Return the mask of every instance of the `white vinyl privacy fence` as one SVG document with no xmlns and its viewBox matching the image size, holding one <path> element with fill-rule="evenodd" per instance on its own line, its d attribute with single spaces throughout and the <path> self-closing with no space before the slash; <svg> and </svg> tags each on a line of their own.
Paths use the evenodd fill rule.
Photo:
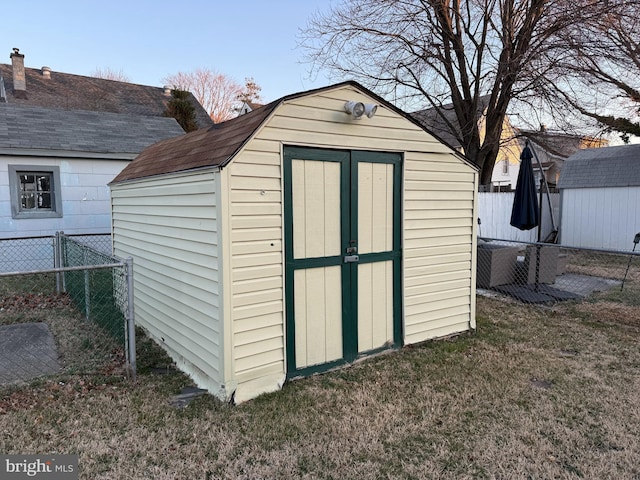
<svg viewBox="0 0 640 480">
<path fill-rule="evenodd" d="M 538 238 L 538 228 L 527 231 L 522 231 L 510 225 L 511 215 L 515 192 L 479 192 L 478 197 L 478 208 L 479 228 L 478 233 L 480 237 L 497 238 L 507 240 L 526 242 L 536 242 Z M 551 217 L 547 198 L 545 194 L 542 204 L 542 231 L 541 239 L 543 240 L 553 231 Z M 557 229 L 559 218 L 559 194 L 553 192 L 550 197 L 555 223 Z"/>
</svg>

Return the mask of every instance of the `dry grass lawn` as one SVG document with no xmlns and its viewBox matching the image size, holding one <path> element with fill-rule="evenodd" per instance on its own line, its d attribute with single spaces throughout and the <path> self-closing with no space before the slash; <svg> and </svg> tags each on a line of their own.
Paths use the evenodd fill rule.
<svg viewBox="0 0 640 480">
<path fill-rule="evenodd" d="M 640 478 L 640 289 L 635 281 L 621 294 L 612 292 L 592 302 L 548 308 L 529 307 L 478 297 L 478 332 L 431 343 L 372 358 L 349 368 L 287 384 L 283 390 L 231 408 L 206 395 L 180 410 L 170 405 L 169 398 L 190 382 L 179 373 L 159 374 L 156 368 L 166 362 L 148 343 L 141 345 L 139 382 L 136 386 L 117 376 L 71 374 L 0 392 L 0 450 L 6 453 L 78 453 L 82 479 L 189 479 L 224 478 L 447 479 Z"/>
</svg>

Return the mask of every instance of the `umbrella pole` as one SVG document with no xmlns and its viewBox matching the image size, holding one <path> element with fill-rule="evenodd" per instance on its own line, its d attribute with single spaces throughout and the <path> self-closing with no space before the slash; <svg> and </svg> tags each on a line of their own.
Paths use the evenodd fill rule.
<svg viewBox="0 0 640 480">
<path fill-rule="evenodd" d="M 546 188 L 546 193 L 548 206 L 550 211 L 550 216 L 552 227 L 552 231 L 556 231 L 557 229 L 553 212 L 553 207 L 551 201 L 550 194 L 550 190 L 544 174 L 543 167 L 541 162 L 535 150 L 528 140 L 527 145 L 530 149 L 532 153 L 533 157 L 536 161 L 540 172 L 541 180 L 540 207 L 540 222 L 542 222 L 542 189 L 543 183 Z"/>
<path fill-rule="evenodd" d="M 542 221 L 542 188 L 544 183 L 544 179 L 542 177 L 540 180 L 540 194 L 539 207 L 540 211 L 539 213 L 538 236 L 536 248 L 535 271 L 535 277 L 534 290 L 537 292 L 539 289 L 540 258 L 541 248 Z M 542 176 L 542 169 L 541 174 Z"/>
</svg>

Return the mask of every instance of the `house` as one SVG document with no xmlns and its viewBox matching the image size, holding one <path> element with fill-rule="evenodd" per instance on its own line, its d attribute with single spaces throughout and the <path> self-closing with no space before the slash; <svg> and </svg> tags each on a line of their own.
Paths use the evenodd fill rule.
<svg viewBox="0 0 640 480">
<path fill-rule="evenodd" d="M 184 133 L 176 121 L 172 118 L 73 110 L 62 110 L 11 104 L 0 104 L 0 234 L 1 238 L 29 237 L 50 235 L 60 230 L 71 234 L 92 233 L 110 233 L 110 205 L 108 183 L 144 148 L 158 141 Z"/>
<path fill-rule="evenodd" d="M 552 188 L 556 186 L 565 159 L 580 149 L 589 148 L 598 148 L 608 145 L 608 140 L 601 138 L 550 131 L 542 124 L 539 130 L 528 130 L 514 127 L 507 116 L 504 121 L 501 136 L 499 153 L 492 174 L 491 191 L 509 191 L 515 189 L 519 170 L 521 153 L 527 141 L 529 141 L 542 165 L 543 173 L 548 184 Z M 430 131 L 456 150 L 464 152 L 460 142 L 460 133 L 454 133 L 457 128 L 457 119 L 452 105 L 448 104 L 439 109 L 432 108 L 419 111 L 411 114 Z M 485 113 L 488 96 L 483 96 L 480 100 L 480 109 Z M 535 159 L 533 165 L 535 175 L 538 183 L 540 178 L 540 169 Z M 480 132 L 483 134 L 484 115 L 480 115 Z"/>
<path fill-rule="evenodd" d="M 634 236 L 640 229 L 640 145 L 633 144 L 620 146 L 580 150 L 566 160 L 559 180 L 561 216 L 560 241 L 563 245 L 626 251 L 632 249 Z"/>
<path fill-rule="evenodd" d="M 477 168 L 423 129 L 413 118 L 355 82 L 344 83 L 286 96 L 235 119 L 149 146 L 115 178 L 111 185 L 114 254 L 135 259 L 135 319 L 199 385 L 222 399 L 241 402 L 281 387 L 286 380 L 335 368 L 371 354 L 475 328 L 475 280 Z"/>
<path fill-rule="evenodd" d="M 581 149 L 600 148 L 608 145 L 608 140 L 603 138 L 550 131 L 542 124 L 539 130 L 516 129 L 516 132 L 524 148 L 525 142 L 529 142 L 541 163 L 546 182 L 553 189 L 557 186 L 565 160 Z M 540 180 L 540 169 L 534 159 L 534 173 L 538 184 Z"/>
<path fill-rule="evenodd" d="M 16 50 L 11 55 L 12 65 L 0 65 L 0 239 L 50 235 L 59 229 L 71 234 L 111 232 L 109 191 L 107 185 L 130 161 L 146 147 L 161 140 L 184 133 L 176 121 L 162 115 L 171 92 L 165 89 L 55 72 L 48 68 L 36 69 L 24 68 L 24 56 Z M 213 124 L 199 104 L 199 125 L 208 127 Z"/>
<path fill-rule="evenodd" d="M 515 189 L 519 170 L 521 152 L 523 147 L 517 139 L 516 131 L 507 116 L 503 123 L 498 156 L 492 173 L 491 186 L 491 191 L 509 191 Z M 448 145 L 459 152 L 464 153 L 461 143 L 458 122 L 452 103 L 438 108 L 428 108 L 411 114 L 427 129 Z M 479 122 L 481 135 L 484 135 L 484 122 L 489 96 L 484 96 L 479 99 Z"/>
<path fill-rule="evenodd" d="M 163 117 L 167 104 L 171 97 L 171 89 L 167 87 L 156 87 L 111 80 L 57 72 L 46 66 L 38 69 L 24 67 L 24 55 L 15 51 L 10 56 L 12 65 L 0 64 L 0 103 L 36 106 L 61 110 L 82 110 L 157 117 Z M 198 129 L 212 126 L 213 122 L 198 101 L 190 93 L 190 101 L 194 107 Z"/>
</svg>

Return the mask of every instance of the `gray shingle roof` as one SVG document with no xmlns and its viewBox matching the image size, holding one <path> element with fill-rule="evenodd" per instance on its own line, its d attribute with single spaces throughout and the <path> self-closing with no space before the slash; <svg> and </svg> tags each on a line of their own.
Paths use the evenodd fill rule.
<svg viewBox="0 0 640 480">
<path fill-rule="evenodd" d="M 170 96 L 164 94 L 163 88 L 51 71 L 50 78 L 44 78 L 41 69 L 25 68 L 26 92 L 25 98 L 14 94 L 12 65 L 0 64 L 0 76 L 4 85 L 8 103 L 69 110 L 86 110 L 150 116 L 163 116 Z M 190 100 L 196 110 L 196 122 L 199 128 L 211 127 L 214 123 L 194 96 L 190 94 Z"/>
<path fill-rule="evenodd" d="M 150 145 L 158 141 L 185 134 L 174 118 L 144 116 L 102 112 L 59 110 L 11 104 L 0 104 L 0 149 L 30 149 L 56 151 L 71 151 L 116 154 L 122 153 L 137 154 Z"/>
<path fill-rule="evenodd" d="M 558 185 L 560 189 L 640 186 L 640 145 L 625 145 L 621 146 L 580 150 L 565 161 Z"/>
</svg>

